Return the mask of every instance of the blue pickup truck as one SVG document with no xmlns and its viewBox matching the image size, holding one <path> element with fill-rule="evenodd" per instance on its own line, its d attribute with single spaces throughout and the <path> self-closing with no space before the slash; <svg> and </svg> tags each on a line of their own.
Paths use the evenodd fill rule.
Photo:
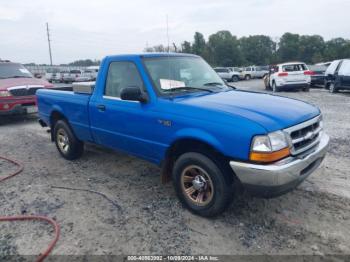
<svg viewBox="0 0 350 262">
<path fill-rule="evenodd" d="M 37 91 L 38 106 L 41 126 L 50 127 L 52 140 L 56 143 L 57 149 L 64 158 L 71 160 L 78 158 L 82 155 L 85 143 L 94 143 L 142 158 L 158 165 L 162 168 L 161 177 L 164 183 L 172 180 L 179 199 L 190 211 L 203 216 L 214 216 L 223 212 L 233 199 L 238 185 L 255 194 L 265 197 L 271 197 L 283 194 L 295 188 L 319 166 L 325 156 L 330 138 L 323 131 L 322 116 L 319 109 L 307 103 L 274 95 L 243 91 L 227 85 L 203 59 L 195 55 L 181 54 L 151 54 L 144 54 L 109 56 L 103 59 L 96 82 L 76 84 L 71 91 L 49 90 L 42 89 Z"/>
</svg>

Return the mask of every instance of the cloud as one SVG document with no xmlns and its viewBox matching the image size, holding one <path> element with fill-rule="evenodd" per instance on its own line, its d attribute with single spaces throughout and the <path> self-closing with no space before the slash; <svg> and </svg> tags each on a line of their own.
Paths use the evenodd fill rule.
<svg viewBox="0 0 350 262">
<path fill-rule="evenodd" d="M 146 45 L 166 44 L 166 14 L 169 18 L 169 29 L 170 41 L 178 44 L 185 40 L 192 40 L 195 31 L 202 32 L 206 37 L 219 30 L 230 30 L 234 35 L 243 36 L 258 34 L 265 34 L 274 37 L 280 36 L 287 31 L 303 34 L 319 34 L 328 39 L 335 37 L 341 37 L 350 38 L 348 27 L 350 20 L 347 13 L 350 8 L 350 0 L 321 0 L 317 1 L 305 0 L 286 0 L 282 1 L 272 0 L 244 0 L 239 1 L 225 0 L 180 0 L 174 1 L 150 0 L 146 1 L 140 0 L 125 1 L 121 0 L 104 0 L 94 1 L 72 0 L 38 0 L 34 1 L 12 0 L 0 2 L 0 57 L 22 62 L 48 63 L 49 59 L 48 54 L 45 23 L 49 21 L 52 41 L 53 57 L 55 63 L 64 63 L 83 58 L 99 59 L 103 56 L 109 54 L 142 52 Z"/>
</svg>

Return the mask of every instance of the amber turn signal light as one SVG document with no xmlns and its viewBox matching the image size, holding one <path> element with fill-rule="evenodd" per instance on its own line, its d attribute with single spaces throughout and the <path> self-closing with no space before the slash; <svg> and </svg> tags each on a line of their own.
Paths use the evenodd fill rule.
<svg viewBox="0 0 350 262">
<path fill-rule="evenodd" d="M 290 155 L 290 149 L 288 148 L 284 148 L 282 149 L 277 151 L 271 152 L 251 152 L 250 155 L 250 160 L 256 162 L 260 162 L 267 163 L 274 162 L 278 160 L 282 159 Z"/>
</svg>

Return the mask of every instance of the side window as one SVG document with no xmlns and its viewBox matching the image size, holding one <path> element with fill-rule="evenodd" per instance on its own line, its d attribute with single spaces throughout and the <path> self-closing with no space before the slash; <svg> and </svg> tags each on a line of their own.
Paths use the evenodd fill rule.
<svg viewBox="0 0 350 262">
<path fill-rule="evenodd" d="M 338 73 L 340 75 L 346 76 L 350 76 L 350 60 L 344 60 L 343 63 L 342 63 Z"/>
<path fill-rule="evenodd" d="M 127 87 L 136 86 L 143 90 L 143 83 L 140 75 L 137 69 L 135 64 L 131 62 L 127 62 L 121 61 L 123 62 L 112 62 L 109 67 L 107 78 L 104 95 L 119 98 L 122 89 Z"/>
</svg>

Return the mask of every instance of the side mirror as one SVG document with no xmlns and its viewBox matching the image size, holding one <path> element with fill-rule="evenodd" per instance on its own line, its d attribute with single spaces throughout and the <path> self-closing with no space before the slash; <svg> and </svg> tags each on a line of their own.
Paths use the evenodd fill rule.
<svg viewBox="0 0 350 262">
<path fill-rule="evenodd" d="M 143 103 L 147 102 L 147 97 L 142 93 L 140 88 L 136 86 L 130 86 L 132 87 L 127 87 L 122 89 L 121 92 L 120 97 L 122 100 L 137 101 Z"/>
</svg>

